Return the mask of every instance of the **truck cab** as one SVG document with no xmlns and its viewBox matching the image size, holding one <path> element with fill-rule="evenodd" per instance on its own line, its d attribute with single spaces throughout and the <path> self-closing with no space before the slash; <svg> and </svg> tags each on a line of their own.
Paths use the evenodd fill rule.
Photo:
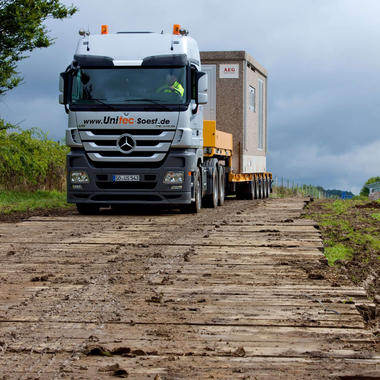
<svg viewBox="0 0 380 380">
<path fill-rule="evenodd" d="M 68 116 L 68 128 L 66 132 L 66 144 L 71 148 L 67 158 L 67 192 L 68 202 L 75 203 L 80 213 L 96 212 L 101 206 L 124 204 L 159 204 L 164 205 L 197 206 L 197 186 L 201 187 L 199 169 L 203 161 L 203 121 L 201 105 L 207 103 L 207 77 L 201 72 L 200 55 L 196 41 L 175 25 L 173 34 L 163 34 L 147 32 L 121 32 L 109 35 L 106 27 L 102 27 L 102 34 L 94 35 L 82 31 L 72 62 L 60 76 L 60 103 L 64 105 Z"/>
</svg>

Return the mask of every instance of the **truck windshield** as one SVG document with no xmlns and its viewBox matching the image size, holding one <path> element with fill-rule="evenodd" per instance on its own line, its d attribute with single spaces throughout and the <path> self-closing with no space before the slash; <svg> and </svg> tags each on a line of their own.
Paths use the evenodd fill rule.
<svg viewBox="0 0 380 380">
<path fill-rule="evenodd" d="M 122 68 L 82 68 L 77 71 L 73 79 L 71 103 L 79 105 L 91 105 L 100 103 L 117 105 L 122 104 L 185 104 L 187 99 L 186 86 L 186 67 L 176 68 Z"/>
</svg>

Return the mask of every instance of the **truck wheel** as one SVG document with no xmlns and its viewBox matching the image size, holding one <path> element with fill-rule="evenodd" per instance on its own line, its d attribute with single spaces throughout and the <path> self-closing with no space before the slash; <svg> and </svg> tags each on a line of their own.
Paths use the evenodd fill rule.
<svg viewBox="0 0 380 380">
<path fill-rule="evenodd" d="M 91 215 L 98 214 L 99 212 L 99 205 L 95 204 L 79 203 L 76 204 L 77 210 L 78 212 L 83 215 Z"/>
<path fill-rule="evenodd" d="M 218 166 L 218 176 L 219 182 L 218 180 L 219 188 L 219 192 L 218 190 L 219 196 L 219 203 L 218 201 L 219 206 L 222 206 L 224 204 L 225 194 L 225 168 L 222 166 Z"/>
<path fill-rule="evenodd" d="M 189 204 L 187 205 L 183 205 L 181 208 L 182 211 L 188 213 L 196 213 L 200 212 L 202 205 L 202 194 L 201 187 L 202 185 L 200 171 L 198 167 L 194 175 L 194 196 L 195 200 Z"/>
<path fill-rule="evenodd" d="M 216 164 L 213 166 L 212 183 L 212 193 L 205 196 L 204 201 L 206 207 L 212 208 L 216 208 L 218 205 L 219 199 L 218 170 Z"/>
</svg>

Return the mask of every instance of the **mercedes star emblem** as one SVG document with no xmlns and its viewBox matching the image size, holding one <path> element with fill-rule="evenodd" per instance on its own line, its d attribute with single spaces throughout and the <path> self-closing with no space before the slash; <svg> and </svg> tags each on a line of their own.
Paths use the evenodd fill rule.
<svg viewBox="0 0 380 380">
<path fill-rule="evenodd" d="M 129 134 L 124 134 L 119 138 L 118 143 L 119 150 L 123 153 L 129 153 L 135 148 L 136 144 L 136 143 L 132 136 L 128 135 Z"/>
</svg>

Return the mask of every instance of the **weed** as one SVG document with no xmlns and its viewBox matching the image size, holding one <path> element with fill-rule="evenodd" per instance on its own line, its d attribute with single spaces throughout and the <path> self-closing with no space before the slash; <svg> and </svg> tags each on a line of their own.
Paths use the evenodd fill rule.
<svg viewBox="0 0 380 380">
<path fill-rule="evenodd" d="M 350 260 L 353 256 L 353 250 L 347 247 L 342 244 L 337 244 L 335 245 L 330 247 L 326 247 L 324 252 L 330 266 L 333 266 L 337 259 L 338 260 Z"/>
</svg>

